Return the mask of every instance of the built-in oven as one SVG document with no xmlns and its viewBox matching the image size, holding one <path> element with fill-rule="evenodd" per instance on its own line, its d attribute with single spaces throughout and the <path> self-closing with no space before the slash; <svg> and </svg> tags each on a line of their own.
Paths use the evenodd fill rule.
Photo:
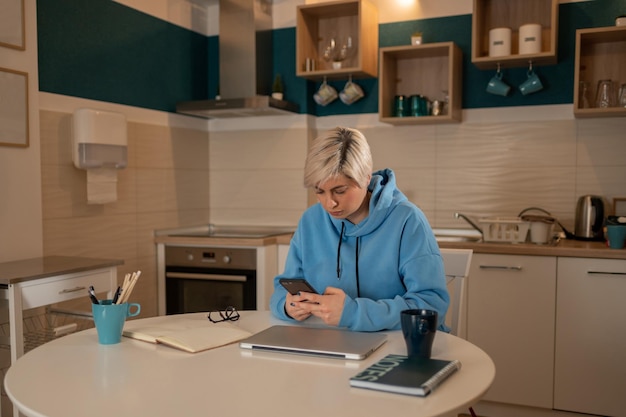
<svg viewBox="0 0 626 417">
<path fill-rule="evenodd" d="M 165 294 L 166 314 L 174 314 L 223 310 L 228 307 L 234 307 L 239 310 L 257 310 L 257 255 L 255 248 L 221 247 L 165 246 Z"/>
</svg>

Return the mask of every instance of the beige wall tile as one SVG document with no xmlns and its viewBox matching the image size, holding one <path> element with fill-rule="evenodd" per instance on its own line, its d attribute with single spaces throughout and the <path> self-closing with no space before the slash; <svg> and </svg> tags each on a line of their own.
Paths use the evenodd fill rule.
<svg viewBox="0 0 626 417">
<path fill-rule="evenodd" d="M 139 168 L 158 168 L 207 170 L 209 166 L 208 150 L 209 146 L 208 133 L 188 129 L 172 128 L 134 123 L 129 123 L 129 134 L 136 146 L 136 154 L 133 159 Z"/>
<path fill-rule="evenodd" d="M 280 226 L 296 226 L 304 210 L 305 209 L 289 210 L 278 208 L 273 208 L 269 209 L 265 208 L 248 207 L 246 208 L 211 208 L 211 222 L 216 224 L 225 225 L 257 225 Z"/>
<path fill-rule="evenodd" d="M 375 128 L 366 128 L 361 131 L 367 139 L 371 149 L 375 169 L 390 168 L 394 169 L 407 168 L 418 168 L 434 167 L 435 161 L 436 141 L 435 130 L 435 126 L 419 126 L 411 127 L 403 126 L 394 128 L 379 127 Z"/>
<path fill-rule="evenodd" d="M 624 148 L 626 145 L 626 118 L 602 118 L 600 119 L 582 119 L 577 121 L 578 130 L 577 155 L 577 166 L 622 166 L 626 165 L 626 152 Z"/>
<path fill-rule="evenodd" d="M 93 217 L 70 217 L 62 219 L 49 219 L 44 222 L 44 254 L 49 255 L 59 255 L 82 256 L 121 259 L 136 256 L 135 228 L 136 215 L 132 214 L 117 215 Z"/>
<path fill-rule="evenodd" d="M 137 189 L 136 193 L 137 205 L 137 212 L 141 213 L 159 211 L 170 211 L 205 208 L 209 208 L 209 190 L 208 171 L 204 170 L 172 169 L 137 169 Z"/>
<path fill-rule="evenodd" d="M 555 166 L 573 166 L 575 162 L 575 156 L 576 126 L 574 121 L 544 121 L 531 123 L 472 124 L 448 125 L 440 127 L 437 132 L 437 167 L 467 167 L 472 166 L 483 167 L 488 166 L 501 167 L 515 165 L 520 167 Z"/>
<path fill-rule="evenodd" d="M 244 131 L 232 132 L 210 132 L 210 171 L 233 170 L 264 170 L 287 169 L 303 169 L 307 148 L 307 141 L 306 130 L 296 129 L 291 130 Z"/>
<path fill-rule="evenodd" d="M 212 208 L 259 208 L 302 209 L 306 203 L 306 190 L 302 182 L 303 170 L 253 170 L 239 171 L 235 170 L 229 171 L 223 171 L 212 171 L 210 182 Z"/>
</svg>

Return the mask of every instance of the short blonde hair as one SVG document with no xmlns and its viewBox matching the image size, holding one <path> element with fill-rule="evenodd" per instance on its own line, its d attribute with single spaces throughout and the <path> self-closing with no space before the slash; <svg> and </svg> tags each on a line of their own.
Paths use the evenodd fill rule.
<svg viewBox="0 0 626 417">
<path fill-rule="evenodd" d="M 369 184 L 373 163 L 370 148 L 364 135 L 358 130 L 345 127 L 337 127 L 316 138 L 313 142 L 306 159 L 304 173 L 304 186 L 309 187 L 315 187 L 324 182 L 342 175 L 354 181 L 362 188 L 366 188 Z"/>
</svg>

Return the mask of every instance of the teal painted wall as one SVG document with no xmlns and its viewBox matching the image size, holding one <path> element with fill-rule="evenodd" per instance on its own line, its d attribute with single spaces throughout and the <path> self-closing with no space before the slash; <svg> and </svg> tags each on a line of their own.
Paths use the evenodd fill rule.
<svg viewBox="0 0 626 417">
<path fill-rule="evenodd" d="M 155 18 L 109 0 L 37 0 L 39 85 L 41 91 L 159 110 L 173 112 L 177 101 L 206 98 L 208 94 L 209 62 L 208 54 L 209 44 L 207 37 Z"/>
<path fill-rule="evenodd" d="M 218 78 L 218 36 L 206 37 L 155 18 L 109 0 L 38 0 L 39 84 L 42 91 L 173 112 L 178 101 L 213 98 L 217 92 Z M 515 87 L 508 97 L 489 95 L 483 90 L 495 71 L 478 69 L 471 62 L 471 14 L 384 24 L 379 25 L 379 47 L 407 44 L 415 29 L 424 32 L 424 42 L 454 41 L 463 50 L 463 108 L 473 108 L 573 103 L 574 51 L 575 32 L 577 28 L 611 26 L 616 16 L 626 13 L 626 0 L 593 0 L 595 1 L 560 4 L 558 61 L 556 65 L 535 68 L 542 79 L 545 89 L 524 97 Z M 273 64 L 275 73 L 281 73 L 284 82 L 286 99 L 300 104 L 300 112 L 321 116 L 341 114 L 376 113 L 378 109 L 378 82 L 376 78 L 358 79 L 367 96 L 349 106 L 338 100 L 325 107 L 317 106 L 311 98 L 320 83 L 295 77 L 295 28 L 273 30 L 274 42 Z M 505 70 L 505 80 L 514 87 L 525 81 L 527 68 Z M 347 80 L 330 82 L 339 91 Z"/>
</svg>

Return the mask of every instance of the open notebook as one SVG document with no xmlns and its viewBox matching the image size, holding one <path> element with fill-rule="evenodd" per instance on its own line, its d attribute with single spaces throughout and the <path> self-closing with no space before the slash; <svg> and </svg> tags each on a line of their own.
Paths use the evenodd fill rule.
<svg viewBox="0 0 626 417">
<path fill-rule="evenodd" d="M 364 359 L 377 349 L 387 340 L 387 335 L 380 333 L 368 333 L 326 328 L 299 326 L 276 325 L 240 341 L 240 348 L 247 349 L 322 356 L 343 359 L 360 360 Z"/>
<path fill-rule="evenodd" d="M 149 324 L 137 324 L 133 322 L 127 322 L 123 331 L 123 336 L 156 344 L 163 344 L 192 353 L 198 352 L 230 344 L 246 338 L 252 334 L 236 325 L 228 322 L 212 323 L 205 318 L 189 318 L 184 315 L 170 315 L 152 319 Z"/>
</svg>

